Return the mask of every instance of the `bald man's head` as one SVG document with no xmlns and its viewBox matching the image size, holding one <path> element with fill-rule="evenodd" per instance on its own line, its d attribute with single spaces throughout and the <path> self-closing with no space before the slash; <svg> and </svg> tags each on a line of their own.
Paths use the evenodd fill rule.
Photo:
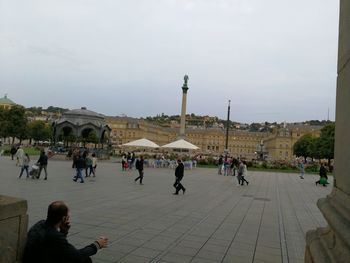
<svg viewBox="0 0 350 263">
<path fill-rule="evenodd" d="M 55 225 L 60 222 L 63 218 L 63 217 L 68 216 L 68 210 L 69 210 L 66 204 L 62 201 L 55 201 L 49 205 L 47 215 L 47 220 L 46 218 L 47 223 L 51 225 Z"/>
</svg>

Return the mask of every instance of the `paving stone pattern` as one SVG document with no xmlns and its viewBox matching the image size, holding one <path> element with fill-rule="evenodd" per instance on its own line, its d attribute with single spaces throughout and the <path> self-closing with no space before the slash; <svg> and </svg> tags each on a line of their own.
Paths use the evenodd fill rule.
<svg viewBox="0 0 350 263">
<path fill-rule="evenodd" d="M 46 217 L 47 205 L 54 200 L 63 200 L 69 205 L 72 225 L 68 239 L 73 244 L 79 248 L 89 244 L 99 236 L 108 236 L 110 243 L 109 247 L 98 252 L 93 258 L 93 262 L 128 262 L 132 263 L 145 262 L 171 263 L 182 262 L 202 263 L 223 262 L 303 262 L 306 231 L 327 225 L 316 205 L 316 200 L 330 193 L 332 182 L 328 187 L 316 186 L 317 175 L 306 175 L 304 181 L 296 174 L 248 172 L 249 186 L 237 186 L 236 177 L 217 175 L 215 169 L 202 169 L 186 170 L 183 183 L 187 190 L 185 194 L 173 195 L 174 170 L 166 169 L 145 169 L 144 186 L 133 182 L 137 175 L 136 170 L 123 172 L 119 163 L 111 161 L 99 162 L 96 179 L 87 179 L 84 184 L 71 181 L 74 172 L 69 161 L 48 161 L 48 181 L 27 179 L 18 179 L 19 169 L 9 157 L 0 157 L 0 194 L 24 198 L 28 200 L 29 226 Z"/>
</svg>

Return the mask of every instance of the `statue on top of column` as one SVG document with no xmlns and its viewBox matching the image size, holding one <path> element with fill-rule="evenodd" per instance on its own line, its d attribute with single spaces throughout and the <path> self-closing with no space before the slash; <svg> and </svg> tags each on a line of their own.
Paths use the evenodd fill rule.
<svg viewBox="0 0 350 263">
<path fill-rule="evenodd" d="M 184 78 L 184 86 L 187 86 L 188 80 L 189 79 L 188 75 L 185 75 Z"/>
</svg>

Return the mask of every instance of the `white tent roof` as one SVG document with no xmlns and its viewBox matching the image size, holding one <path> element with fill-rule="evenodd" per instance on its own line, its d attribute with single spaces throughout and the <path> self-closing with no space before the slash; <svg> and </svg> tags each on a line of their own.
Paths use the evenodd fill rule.
<svg viewBox="0 0 350 263">
<path fill-rule="evenodd" d="M 173 142 L 162 146 L 162 148 L 170 148 L 181 149 L 196 150 L 200 148 L 187 141 L 183 139 L 179 139 L 179 140 Z"/>
<path fill-rule="evenodd" d="M 141 139 L 140 139 L 123 144 L 121 145 L 124 146 L 128 146 L 139 147 L 156 148 L 161 147 L 155 143 L 154 142 L 144 138 L 143 138 Z"/>
</svg>

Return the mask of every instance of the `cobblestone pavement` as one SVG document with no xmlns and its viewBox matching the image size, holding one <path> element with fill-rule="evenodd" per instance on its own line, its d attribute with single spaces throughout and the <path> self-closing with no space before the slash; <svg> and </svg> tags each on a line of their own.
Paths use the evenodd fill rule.
<svg viewBox="0 0 350 263">
<path fill-rule="evenodd" d="M 9 157 L 0 157 L 1 194 L 24 198 L 28 200 L 29 227 L 41 219 L 45 218 L 48 204 L 55 200 L 63 200 L 70 206 L 72 227 L 68 238 L 70 242 L 78 247 L 85 246 L 100 236 L 108 236 L 110 243 L 109 247 L 98 252 L 93 258 L 93 262 L 194 262 L 303 262 L 306 230 L 327 225 L 316 205 L 316 200 L 330 193 L 332 183 L 327 187 L 315 187 L 316 175 L 306 175 L 304 181 L 296 174 L 248 172 L 249 186 L 237 186 L 236 178 L 231 176 L 218 176 L 215 169 L 202 169 L 186 170 L 183 183 L 187 190 L 185 194 L 173 195 L 174 171 L 169 169 L 145 169 L 144 186 L 133 182 L 137 175 L 135 170 L 122 173 L 120 165 L 111 161 L 98 163 L 96 179 L 87 179 L 84 184 L 71 181 L 74 171 L 71 167 L 71 162 L 50 160 L 48 167 L 48 180 L 35 180 L 22 178 L 18 179 L 19 169 Z"/>
</svg>

